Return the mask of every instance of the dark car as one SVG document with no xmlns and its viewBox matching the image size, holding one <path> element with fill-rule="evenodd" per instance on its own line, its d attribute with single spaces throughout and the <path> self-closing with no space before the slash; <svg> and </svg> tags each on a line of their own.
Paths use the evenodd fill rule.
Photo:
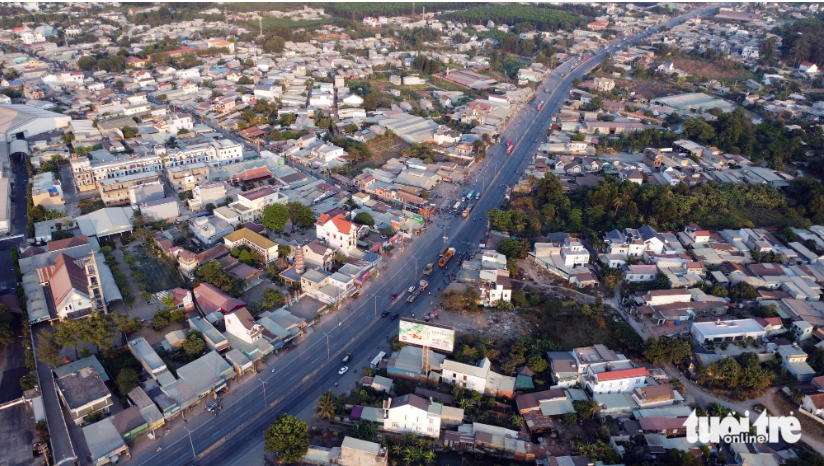
<svg viewBox="0 0 824 466">
<path fill-rule="evenodd" d="M 347 353 L 344 357 L 341 362 L 345 364 L 346 363 L 347 363 L 352 359 L 352 355 L 351 353 Z"/>
<path fill-rule="evenodd" d="M 393 320 L 393 321 L 399 317 L 399 313 L 397 313 L 392 316 L 391 320 Z"/>
<path fill-rule="evenodd" d="M 381 317 L 385 317 L 389 315 L 390 313 L 389 311 L 385 311 L 381 313 Z"/>
</svg>

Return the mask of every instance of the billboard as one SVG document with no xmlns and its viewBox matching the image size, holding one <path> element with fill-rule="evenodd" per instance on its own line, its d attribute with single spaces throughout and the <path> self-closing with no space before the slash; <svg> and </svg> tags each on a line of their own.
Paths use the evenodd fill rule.
<svg viewBox="0 0 824 466">
<path fill-rule="evenodd" d="M 399 341 L 402 343 L 428 347 L 434 350 L 439 350 L 448 352 L 452 352 L 454 348 L 455 334 L 455 328 L 404 318 L 399 321 Z"/>
</svg>

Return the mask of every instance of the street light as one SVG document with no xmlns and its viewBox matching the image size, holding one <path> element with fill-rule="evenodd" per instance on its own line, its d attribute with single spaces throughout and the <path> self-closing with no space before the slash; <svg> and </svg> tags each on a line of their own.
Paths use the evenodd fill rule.
<svg viewBox="0 0 824 466">
<path fill-rule="evenodd" d="M 329 336 L 331 332 L 325 334 L 327 342 L 327 359 L 330 359 L 330 353 L 329 340 Z"/>
<path fill-rule="evenodd" d="M 266 397 L 265 384 L 267 383 L 261 380 L 262 386 L 263 386 L 264 402 L 264 410 L 266 406 L 267 405 L 266 401 Z"/>
<path fill-rule="evenodd" d="M 377 317 L 377 294 L 375 294 L 373 295 L 374 301 L 374 305 L 375 317 Z"/>
<path fill-rule="evenodd" d="M 197 457 L 193 444 L 191 433 L 191 432 L 187 427 L 183 426 L 184 428 L 188 433 L 189 439 L 193 454 L 193 459 L 196 459 Z"/>
</svg>

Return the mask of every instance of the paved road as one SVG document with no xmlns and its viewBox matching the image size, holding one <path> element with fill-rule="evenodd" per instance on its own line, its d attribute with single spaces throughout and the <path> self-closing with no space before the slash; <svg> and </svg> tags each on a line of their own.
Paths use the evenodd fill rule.
<svg viewBox="0 0 824 466">
<path fill-rule="evenodd" d="M 353 312 L 333 315 L 318 327 L 318 332 L 292 350 L 271 360 L 277 369 L 275 373 L 266 370 L 256 378 L 247 379 L 224 402 L 224 408 L 219 417 L 202 415 L 190 420 L 187 426 L 192 434 L 190 438 L 186 430 L 178 429 L 160 440 L 161 451 L 136 451 L 127 463 L 140 465 L 161 464 L 169 466 L 188 463 L 196 452 L 202 465 L 242 464 L 252 450 L 262 448 L 264 430 L 281 413 L 299 414 L 312 406 L 327 389 L 342 391 L 360 377 L 360 370 L 378 351 L 372 344 L 386 350 L 385 336 L 397 333 L 397 322 L 374 316 L 384 310 L 410 317 L 413 312 L 419 317 L 430 308 L 434 300 L 427 292 L 411 305 L 405 301 L 405 290 L 409 285 L 417 283 L 423 266 L 434 259 L 443 245 L 441 231 L 445 232 L 449 243 L 461 253 L 473 250 L 486 233 L 483 213 L 502 204 L 505 188 L 517 181 L 570 90 L 572 80 L 583 76 L 597 66 L 607 52 L 603 50 L 584 62 L 568 61 L 560 66 L 543 81 L 534 100 L 515 116 L 501 140 L 513 139 L 516 148 L 511 156 L 507 156 L 502 143 L 494 147 L 479 168 L 481 178 L 476 179 L 485 189 L 474 207 L 473 216 L 482 217 L 477 221 L 449 216 L 436 217 L 424 235 L 389 261 L 380 276 L 367 282 L 358 302 L 350 306 Z M 448 275 L 457 272 L 457 261 L 453 260 L 443 269 L 437 268 L 429 278 L 433 288 L 440 286 Z M 349 363 L 350 371 L 342 377 L 338 375 L 342 354 L 353 352 L 354 362 Z M 395 292 L 400 293 L 396 300 L 390 301 L 388 297 Z M 545 102 L 541 111 L 536 111 L 539 102 Z M 681 21 L 696 14 L 682 16 Z M 412 266 L 416 267 L 415 273 L 409 273 Z"/>
</svg>

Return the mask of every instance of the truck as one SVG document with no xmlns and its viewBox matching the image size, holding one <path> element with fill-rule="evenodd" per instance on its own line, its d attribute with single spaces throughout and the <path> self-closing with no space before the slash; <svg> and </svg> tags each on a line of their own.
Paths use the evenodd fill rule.
<svg viewBox="0 0 824 466">
<path fill-rule="evenodd" d="M 413 291 L 407 299 L 407 301 L 411 303 L 414 302 L 417 297 L 426 289 L 428 285 L 428 281 L 424 280 L 420 280 L 419 285 L 417 289 Z"/>
<path fill-rule="evenodd" d="M 467 218 L 472 208 L 472 205 L 468 205 L 464 210 L 462 214 L 463 217 Z"/>
<path fill-rule="evenodd" d="M 472 199 L 475 192 L 474 190 L 470 190 L 466 196 L 465 200 L 468 202 Z"/>
<path fill-rule="evenodd" d="M 439 261 L 439 266 L 441 267 L 445 267 L 445 266 L 449 261 L 452 257 L 456 251 L 455 248 L 449 248 L 441 257 Z"/>
<path fill-rule="evenodd" d="M 434 266 L 434 263 L 428 263 L 424 269 L 423 272 L 424 275 L 430 275 L 433 270 Z"/>
<path fill-rule="evenodd" d="M 381 361 L 386 355 L 386 353 L 382 351 L 381 352 L 377 354 L 373 360 L 371 361 L 370 365 L 373 369 L 377 368 Z"/>
<path fill-rule="evenodd" d="M 542 108 L 544 103 L 545 102 L 541 101 L 538 106 L 537 109 L 539 112 Z"/>
<path fill-rule="evenodd" d="M 506 153 L 507 155 L 511 155 L 514 149 L 514 146 L 508 146 Z"/>
</svg>

